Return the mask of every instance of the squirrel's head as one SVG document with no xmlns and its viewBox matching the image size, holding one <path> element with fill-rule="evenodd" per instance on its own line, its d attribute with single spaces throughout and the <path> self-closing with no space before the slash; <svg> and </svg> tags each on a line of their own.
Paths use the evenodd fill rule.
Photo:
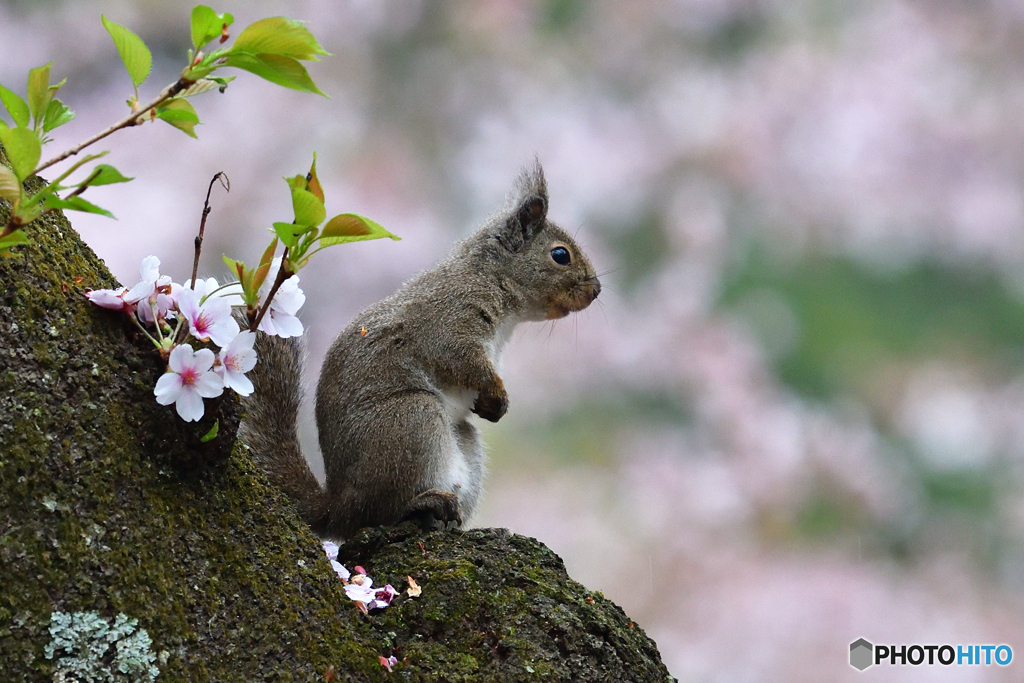
<svg viewBox="0 0 1024 683">
<path fill-rule="evenodd" d="M 518 179 L 509 204 L 483 230 L 497 242 L 504 276 L 525 299 L 527 320 L 557 319 L 588 307 L 599 295 L 601 286 L 593 266 L 570 234 L 547 219 L 548 197 L 543 171 L 538 161 L 534 167 L 523 172 Z"/>
</svg>

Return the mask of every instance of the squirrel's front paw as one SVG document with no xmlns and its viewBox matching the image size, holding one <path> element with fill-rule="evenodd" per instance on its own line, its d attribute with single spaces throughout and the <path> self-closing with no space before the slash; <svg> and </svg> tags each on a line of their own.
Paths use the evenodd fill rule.
<svg viewBox="0 0 1024 683">
<path fill-rule="evenodd" d="M 508 396 L 503 390 L 498 393 L 490 393 L 481 391 L 476 400 L 472 411 L 482 418 L 492 422 L 497 422 L 506 414 L 508 406 Z"/>
</svg>

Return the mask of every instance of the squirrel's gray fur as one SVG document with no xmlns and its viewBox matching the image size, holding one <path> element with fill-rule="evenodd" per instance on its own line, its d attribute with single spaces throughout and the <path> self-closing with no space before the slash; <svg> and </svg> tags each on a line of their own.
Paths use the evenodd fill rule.
<svg viewBox="0 0 1024 683">
<path fill-rule="evenodd" d="M 477 428 L 468 416 L 471 411 L 495 423 L 505 414 L 508 398 L 495 364 L 517 323 L 564 317 L 589 305 L 601 290 L 593 267 L 570 235 L 547 219 L 548 193 L 540 163 L 521 174 L 507 204 L 437 266 L 413 278 L 392 295 L 359 313 L 335 340 L 327 354 L 316 393 L 316 415 L 327 486 L 319 486 L 301 453 L 296 434 L 297 409 L 302 400 L 301 373 L 304 352 L 297 340 L 258 335 L 258 362 L 251 374 L 256 390 L 245 402 L 246 417 L 240 434 L 272 481 L 294 500 L 302 516 L 321 537 L 345 538 L 361 527 L 392 524 L 408 518 L 443 524 L 468 520 L 479 501 L 484 473 L 484 453 Z M 560 247 L 568 252 L 569 263 L 559 264 L 552 253 Z"/>
</svg>

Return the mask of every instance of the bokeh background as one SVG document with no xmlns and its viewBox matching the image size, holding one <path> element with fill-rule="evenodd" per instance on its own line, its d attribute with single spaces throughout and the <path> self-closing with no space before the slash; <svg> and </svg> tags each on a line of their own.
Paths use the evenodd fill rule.
<svg viewBox="0 0 1024 683">
<path fill-rule="evenodd" d="M 344 1 L 222 2 L 241 26 L 277 13 L 305 20 L 333 56 L 309 68 L 330 99 L 283 90 L 244 73 L 225 92 L 198 96 L 198 141 L 159 122 L 117 134 L 105 143 L 112 163 L 136 181 L 88 192 L 121 220 L 74 214 L 73 223 L 125 284 L 134 284 L 140 259 L 155 253 L 178 282 L 188 278 L 203 195 L 213 172 L 227 172 L 231 194 L 215 189 L 201 274 L 227 277 L 219 254 L 257 260 L 271 222 L 291 218 L 284 176 L 306 171 L 316 149 L 329 212 L 355 211 L 374 218 L 405 239 L 350 245 L 323 252 L 302 275 L 313 385 L 327 344 L 352 315 L 434 262 L 501 202 L 519 168 L 539 154 L 549 177 L 552 218 L 576 233 L 605 277 L 599 304 L 566 321 L 520 327 L 504 359 L 512 411 L 499 425 L 486 427 L 492 462 L 484 508 L 475 521 L 538 537 L 563 557 L 572 576 L 616 601 L 657 641 L 668 667 L 681 681 L 1020 680 L 1024 645 L 1024 126 L 1024 4 L 1018 1 L 638 0 Z M 0 82 L 23 93 L 26 70 L 50 60 L 77 119 L 57 132 L 53 153 L 123 117 L 130 84 L 98 16 L 102 13 L 138 32 L 154 50 L 155 67 L 142 99 L 177 78 L 189 40 L 187 3 L 154 1 L 0 1 Z M 1017 655 L 1009 668 L 921 666 L 856 672 L 847 665 L 848 645 L 860 636 L 876 643 L 1010 644 Z M 315 450 L 315 431 L 306 415 L 305 442 Z"/>
</svg>

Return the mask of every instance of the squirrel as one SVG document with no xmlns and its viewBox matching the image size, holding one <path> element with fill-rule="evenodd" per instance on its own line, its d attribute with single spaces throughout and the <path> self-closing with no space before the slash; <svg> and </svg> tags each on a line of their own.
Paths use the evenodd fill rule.
<svg viewBox="0 0 1024 683">
<path fill-rule="evenodd" d="M 547 219 L 548 195 L 543 171 L 538 161 L 520 175 L 505 207 L 490 217 L 476 232 L 456 245 L 448 258 L 404 284 L 397 292 L 359 313 L 334 341 L 325 358 L 317 387 L 315 411 L 327 482 L 321 487 L 304 460 L 297 438 L 297 414 L 304 395 L 301 380 L 304 351 L 298 339 L 259 335 L 256 345 L 259 361 L 250 374 L 256 389 L 245 401 L 240 435 L 270 479 L 294 501 L 301 516 L 320 537 L 345 539 L 362 527 L 390 525 L 412 518 L 429 527 L 459 527 L 472 516 L 481 494 L 485 458 L 481 439 L 469 413 L 496 423 L 508 409 L 508 397 L 497 367 L 499 356 L 518 323 L 562 318 L 593 303 L 602 288 L 592 265 L 570 234 Z"/>
</svg>

